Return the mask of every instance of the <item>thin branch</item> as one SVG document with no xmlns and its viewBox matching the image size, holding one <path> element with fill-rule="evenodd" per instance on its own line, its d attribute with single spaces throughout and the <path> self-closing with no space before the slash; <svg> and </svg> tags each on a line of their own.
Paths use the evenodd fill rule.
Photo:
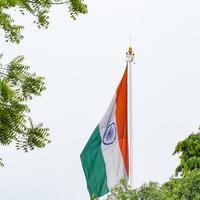
<svg viewBox="0 0 200 200">
<path fill-rule="evenodd" d="M 49 2 L 49 4 L 54 5 L 60 5 L 65 4 L 69 4 L 69 2 L 68 1 L 64 1 L 62 2 Z M 36 4 L 39 2 L 33 1 L 29 1 L 29 3 Z"/>
<path fill-rule="evenodd" d="M 63 1 L 65 2 L 50 2 L 50 4 L 55 5 L 68 4 L 70 3 L 67 1 Z"/>
<path fill-rule="evenodd" d="M 3 72 L 0 72 L 0 76 L 2 73 L 2 75 L 7 76 L 9 75 Z"/>
<path fill-rule="evenodd" d="M 0 67 L 0 71 L 1 69 L 4 70 L 8 70 L 8 68 L 4 68 Z"/>
</svg>

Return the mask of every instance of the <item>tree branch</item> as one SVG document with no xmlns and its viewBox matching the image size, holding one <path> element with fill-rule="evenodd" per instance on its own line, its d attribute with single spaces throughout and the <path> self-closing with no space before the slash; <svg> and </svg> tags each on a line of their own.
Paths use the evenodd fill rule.
<svg viewBox="0 0 200 200">
<path fill-rule="evenodd" d="M 0 72 L 0 76 L 2 73 L 2 75 L 7 76 L 9 75 L 3 72 Z"/>
<path fill-rule="evenodd" d="M 63 1 L 65 2 L 50 2 L 50 4 L 55 5 L 68 4 L 70 2 L 66 1 Z"/>
<path fill-rule="evenodd" d="M 62 2 L 51 2 L 48 4 L 55 5 L 60 5 L 65 4 L 69 4 L 69 2 L 68 1 L 64 1 Z M 35 1 L 29 1 L 29 3 L 36 4 L 38 3 Z"/>
</svg>

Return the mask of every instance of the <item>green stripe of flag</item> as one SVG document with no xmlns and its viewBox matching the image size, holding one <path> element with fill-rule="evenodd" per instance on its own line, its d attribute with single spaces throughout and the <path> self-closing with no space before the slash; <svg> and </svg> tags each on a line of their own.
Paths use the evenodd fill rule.
<svg viewBox="0 0 200 200">
<path fill-rule="evenodd" d="M 87 182 L 87 187 L 91 197 L 95 196 L 98 197 L 102 196 L 107 193 L 109 192 L 109 190 L 107 184 L 107 180 L 105 164 L 103 157 L 103 155 L 101 149 L 101 142 L 102 144 L 99 128 L 99 126 L 97 126 L 90 138 L 81 154 L 81 159 L 82 165 L 85 175 Z"/>
</svg>

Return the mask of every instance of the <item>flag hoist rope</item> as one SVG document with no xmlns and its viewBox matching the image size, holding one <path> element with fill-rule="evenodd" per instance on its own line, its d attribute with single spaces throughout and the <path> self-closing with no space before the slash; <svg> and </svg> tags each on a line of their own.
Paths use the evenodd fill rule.
<svg viewBox="0 0 200 200">
<path fill-rule="evenodd" d="M 133 171 L 134 171 L 133 166 L 133 113 L 132 106 L 133 102 L 132 95 L 132 69 L 134 62 L 134 54 L 131 46 L 130 46 L 127 53 L 126 54 L 126 59 L 128 66 L 128 96 L 127 100 L 128 110 L 128 128 L 129 146 L 129 183 L 132 188 L 134 186 L 134 182 Z"/>
</svg>

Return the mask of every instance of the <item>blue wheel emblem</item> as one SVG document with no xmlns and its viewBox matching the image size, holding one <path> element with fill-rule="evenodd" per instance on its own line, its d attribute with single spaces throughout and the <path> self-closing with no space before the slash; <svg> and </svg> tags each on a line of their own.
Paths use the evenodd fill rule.
<svg viewBox="0 0 200 200">
<path fill-rule="evenodd" d="M 104 145 L 108 145 L 112 144 L 115 140 L 116 138 L 116 128 L 115 123 L 111 123 L 106 129 L 106 130 L 103 136 L 103 143 Z"/>
</svg>

